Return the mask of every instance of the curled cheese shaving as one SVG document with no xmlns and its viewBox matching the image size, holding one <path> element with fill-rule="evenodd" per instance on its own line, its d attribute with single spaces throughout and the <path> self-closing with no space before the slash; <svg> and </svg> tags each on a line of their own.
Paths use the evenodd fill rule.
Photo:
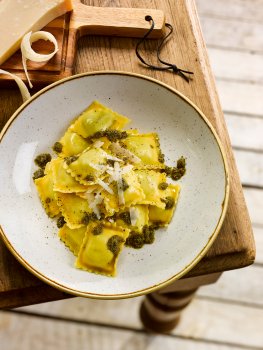
<svg viewBox="0 0 263 350">
<path fill-rule="evenodd" d="M 129 211 L 130 215 L 131 224 L 132 226 L 136 226 L 137 221 L 139 216 L 137 208 L 133 207 L 130 207 Z"/>
<path fill-rule="evenodd" d="M 27 33 L 23 38 L 21 43 L 22 61 L 26 76 L 29 83 L 29 85 L 32 89 L 33 86 L 28 75 L 26 61 L 29 60 L 36 62 L 44 62 L 49 60 L 57 53 L 58 49 L 58 44 L 56 39 L 51 33 L 44 31 L 38 31 L 33 33 L 31 32 Z M 54 49 L 52 53 L 48 54 L 41 54 L 37 53 L 32 49 L 31 44 L 36 41 L 41 40 L 39 39 L 47 40 L 53 43 L 54 45 Z"/>
<path fill-rule="evenodd" d="M 24 102 L 30 98 L 31 97 L 29 92 L 26 86 L 22 80 L 17 76 L 7 71 L 0 69 L 0 74 L 5 74 L 10 76 L 14 79 L 18 86 L 20 90 L 22 96 L 23 102 Z"/>
</svg>

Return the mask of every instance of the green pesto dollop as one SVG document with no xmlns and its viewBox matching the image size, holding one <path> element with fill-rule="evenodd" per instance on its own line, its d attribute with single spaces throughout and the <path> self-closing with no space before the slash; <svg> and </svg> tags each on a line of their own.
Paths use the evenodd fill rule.
<svg viewBox="0 0 263 350">
<path fill-rule="evenodd" d="M 105 130 L 103 132 L 103 130 L 96 132 L 88 138 L 90 140 L 104 137 L 108 138 L 109 141 L 114 142 L 115 142 L 122 139 L 127 138 L 128 135 L 126 131 L 121 131 L 113 129 L 107 129 Z"/>
<path fill-rule="evenodd" d="M 41 169 L 36 170 L 33 175 L 33 180 L 35 180 L 44 176 L 45 174 L 44 175 L 44 170 L 40 168 Z"/>
<path fill-rule="evenodd" d="M 115 256 L 119 254 L 120 250 L 121 243 L 125 242 L 124 241 L 124 240 L 121 236 L 117 235 L 112 235 L 114 236 L 110 237 L 107 243 L 107 247 Z"/>
<path fill-rule="evenodd" d="M 160 228 L 162 226 L 158 223 L 154 223 L 154 224 L 147 226 L 149 225 L 144 225 L 142 231 L 142 232 L 135 231 L 131 231 L 127 239 L 126 240 L 125 245 L 133 248 L 138 249 L 142 248 L 144 244 L 151 244 L 154 242 L 155 238 L 155 230 Z"/>
<path fill-rule="evenodd" d="M 158 187 L 160 190 L 164 190 L 167 189 L 168 185 L 169 184 L 165 182 L 161 182 L 158 186 Z"/>
<path fill-rule="evenodd" d="M 66 164 L 69 165 L 78 159 L 78 156 L 68 156 L 70 157 L 66 157 L 65 160 Z"/>
<path fill-rule="evenodd" d="M 92 220 L 93 222 L 98 220 L 96 214 L 94 212 L 90 213 L 85 212 L 82 218 L 81 223 L 84 225 L 88 225 Z"/>
<path fill-rule="evenodd" d="M 162 199 L 161 200 L 166 204 L 165 207 L 166 210 L 172 209 L 175 204 L 175 201 L 173 197 L 169 196 L 166 197 Z"/>
<path fill-rule="evenodd" d="M 60 216 L 57 221 L 57 226 L 58 228 L 62 228 L 66 222 L 65 221 L 64 217 L 62 216 Z"/>
<path fill-rule="evenodd" d="M 86 181 L 94 181 L 95 179 L 96 178 L 92 175 L 88 174 L 85 178 Z"/>
<path fill-rule="evenodd" d="M 131 225 L 130 213 L 127 211 L 123 212 L 119 214 L 119 219 L 120 219 L 126 223 L 127 225 Z"/>
<path fill-rule="evenodd" d="M 181 156 L 177 161 L 177 166 L 173 168 L 171 175 L 171 178 L 174 180 L 179 180 L 185 174 L 186 170 L 186 162 L 185 158 Z"/>
<path fill-rule="evenodd" d="M 103 225 L 104 224 L 100 223 L 94 227 L 92 231 L 93 235 L 98 235 L 102 233 L 103 231 Z"/>
<path fill-rule="evenodd" d="M 145 225 L 143 228 L 144 244 L 152 244 L 154 242 L 155 236 L 155 232 L 153 226 L 151 226 Z"/>
<path fill-rule="evenodd" d="M 177 168 L 185 168 L 186 166 L 186 160 L 182 155 L 177 161 Z"/>
<path fill-rule="evenodd" d="M 159 152 L 158 159 L 160 163 L 164 163 L 165 161 L 165 157 L 163 153 Z"/>
<path fill-rule="evenodd" d="M 166 175 L 170 177 L 175 181 L 179 180 L 186 172 L 186 161 L 184 157 L 182 156 L 177 160 L 177 164 L 176 167 L 172 167 L 166 166 L 165 167 L 162 171 L 166 173 Z"/>
<path fill-rule="evenodd" d="M 142 248 L 144 244 L 144 236 L 143 234 L 136 231 L 131 231 L 129 234 L 128 238 L 126 240 L 125 245 L 133 248 L 138 249 Z"/>
<path fill-rule="evenodd" d="M 53 146 L 53 150 L 57 153 L 61 153 L 63 148 L 63 145 L 59 142 L 55 142 L 55 144 Z"/>
<path fill-rule="evenodd" d="M 41 168 L 45 168 L 46 164 L 51 161 L 52 158 L 50 154 L 46 153 L 42 153 L 44 154 L 39 154 L 35 159 L 34 161 L 36 165 L 40 167 Z"/>
</svg>

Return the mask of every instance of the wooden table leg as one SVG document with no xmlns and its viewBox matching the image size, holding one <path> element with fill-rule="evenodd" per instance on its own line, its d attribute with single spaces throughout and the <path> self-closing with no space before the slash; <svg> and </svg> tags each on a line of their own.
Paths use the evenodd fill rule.
<svg viewBox="0 0 263 350">
<path fill-rule="evenodd" d="M 162 333 L 167 333 L 173 330 L 179 322 L 181 313 L 194 297 L 195 293 L 200 286 L 213 283 L 217 281 L 221 274 L 219 273 L 214 274 L 180 280 L 165 288 L 153 293 L 146 295 L 141 305 L 140 312 L 140 317 L 145 329 L 153 332 Z"/>
<path fill-rule="evenodd" d="M 162 333 L 166 333 L 172 331 L 178 323 L 180 319 L 180 315 L 182 311 L 191 301 L 197 289 L 192 289 L 194 290 L 183 291 L 164 294 L 161 294 L 157 292 L 147 295 L 144 300 L 141 306 L 140 313 L 141 320 L 143 324 L 146 329 L 155 332 Z"/>
</svg>

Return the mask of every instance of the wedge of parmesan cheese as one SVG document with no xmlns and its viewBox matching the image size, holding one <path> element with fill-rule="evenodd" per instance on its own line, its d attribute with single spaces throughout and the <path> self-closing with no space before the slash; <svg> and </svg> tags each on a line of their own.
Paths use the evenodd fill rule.
<svg viewBox="0 0 263 350">
<path fill-rule="evenodd" d="M 24 35 L 31 31 L 37 31 L 41 29 L 54 19 L 62 15 L 68 11 L 72 11 L 72 5 L 71 0 L 0 0 L 0 31 L 1 35 L 0 46 L 0 65 L 10 57 L 13 53 L 19 49 L 21 41 Z"/>
</svg>

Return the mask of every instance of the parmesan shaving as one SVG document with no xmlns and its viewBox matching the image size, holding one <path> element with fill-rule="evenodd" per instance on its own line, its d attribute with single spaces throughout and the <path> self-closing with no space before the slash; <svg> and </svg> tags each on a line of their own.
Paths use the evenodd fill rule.
<svg viewBox="0 0 263 350">
<path fill-rule="evenodd" d="M 136 225 L 138 218 L 138 212 L 137 208 L 134 207 L 130 207 L 129 211 L 130 215 L 131 224 L 132 226 L 136 226 Z"/>
<path fill-rule="evenodd" d="M 33 86 L 28 75 L 26 60 L 30 60 L 34 62 L 44 62 L 49 60 L 57 53 L 58 49 L 58 44 L 56 39 L 51 33 L 44 31 L 38 31 L 34 33 L 30 32 L 26 34 L 23 38 L 21 42 L 21 47 L 22 59 L 23 67 L 25 71 L 25 74 L 29 83 L 30 88 L 34 87 Z M 54 49 L 52 53 L 48 54 L 40 54 L 36 52 L 32 49 L 31 44 L 36 41 L 41 40 L 39 39 L 47 40 L 53 43 L 54 45 Z"/>
<path fill-rule="evenodd" d="M 105 172 L 108 167 L 108 166 L 105 165 L 95 164 L 91 162 L 89 162 L 89 166 L 94 169 L 103 173 Z"/>
<path fill-rule="evenodd" d="M 103 146 L 104 142 L 103 141 L 97 140 L 93 145 L 94 148 L 101 148 Z"/>
<path fill-rule="evenodd" d="M 117 183 L 118 195 L 119 203 L 120 205 L 124 205 L 125 203 L 123 187 L 122 178 L 122 171 L 118 162 L 115 162 L 114 164 L 115 176 Z"/>
<path fill-rule="evenodd" d="M 129 172 L 133 169 L 133 166 L 130 164 L 125 166 L 122 168 L 122 174 L 125 174 Z"/>
<path fill-rule="evenodd" d="M 110 175 L 109 184 L 113 181 L 118 181 L 119 176 L 119 172 L 116 172 L 115 166 L 114 168 L 110 168 L 110 167 L 106 169 L 106 172 Z M 130 165 L 127 165 L 122 168 L 119 167 L 120 170 L 122 175 L 127 173 L 131 171 L 133 168 L 133 166 L 129 164 Z"/>
<path fill-rule="evenodd" d="M 106 159 L 120 162 L 123 162 L 123 160 L 113 156 L 104 151 L 103 150 L 103 155 L 104 155 Z"/>
<path fill-rule="evenodd" d="M 91 188 L 93 187 L 89 188 L 88 188 L 84 194 L 86 195 L 91 193 L 95 191 L 96 188 Z"/>
<path fill-rule="evenodd" d="M 118 143 L 114 142 L 116 143 L 112 143 L 110 149 L 111 147 L 112 152 L 113 152 L 117 155 L 121 157 L 126 157 L 128 160 L 129 161 L 133 163 L 138 163 L 142 160 L 133 153 L 127 149 L 123 147 Z"/>
<path fill-rule="evenodd" d="M 94 194 L 90 193 L 86 193 L 86 195 L 88 202 L 89 206 L 94 212 L 98 219 L 100 219 L 100 212 L 98 208 L 98 206 L 103 200 L 103 199 L 100 193 L 98 192 L 94 198 Z"/>
<path fill-rule="evenodd" d="M 20 92 L 22 96 L 23 102 L 27 101 L 31 96 L 26 86 L 22 80 L 17 76 L 4 70 L 0 69 L 0 74 L 6 74 L 10 76 L 14 79 L 18 86 L 20 90 Z"/>
<path fill-rule="evenodd" d="M 114 194 L 113 190 L 109 187 L 107 183 L 106 183 L 102 180 L 98 178 L 97 181 L 98 184 L 102 187 L 109 193 L 113 195 Z"/>
<path fill-rule="evenodd" d="M 119 158 L 112 156 L 108 154 L 107 153 L 106 158 L 109 160 L 111 160 L 119 162 L 123 162 L 123 160 Z"/>
</svg>

